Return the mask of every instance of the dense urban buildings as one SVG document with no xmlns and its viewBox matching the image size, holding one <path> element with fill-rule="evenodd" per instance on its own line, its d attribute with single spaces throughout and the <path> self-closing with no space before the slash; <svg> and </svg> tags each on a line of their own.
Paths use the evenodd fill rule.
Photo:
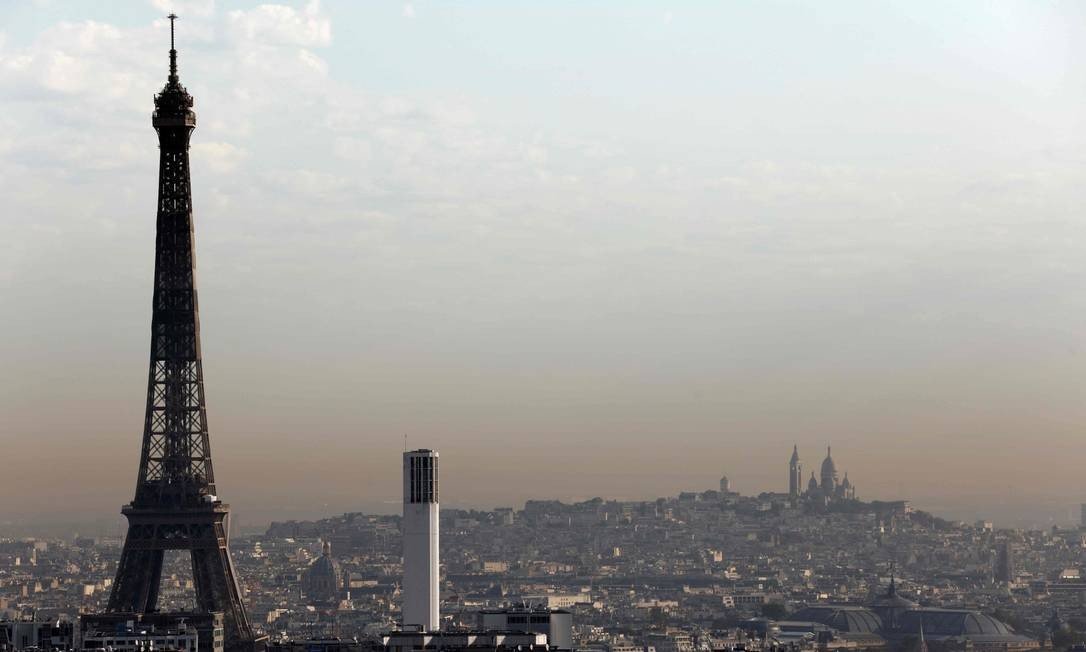
<svg viewBox="0 0 1086 652">
<path fill-rule="evenodd" d="M 488 510 L 441 509 L 440 528 L 441 564 L 436 580 L 441 616 L 429 632 L 401 631 L 408 594 L 407 516 L 351 514 L 314 521 L 280 521 L 262 531 L 237 534 L 232 540 L 241 588 L 257 634 L 270 636 L 274 650 L 389 648 L 427 645 L 437 649 L 475 649 L 496 643 L 619 652 L 672 650 L 753 649 L 782 645 L 800 648 L 913 650 L 922 636 L 928 649 L 1022 651 L 1041 647 L 1064 648 L 1086 640 L 1086 529 L 1026 531 L 947 521 L 913 508 L 906 502 L 869 502 L 773 492 L 751 495 L 714 489 L 645 501 L 590 500 L 572 504 L 546 500 Z M 75 538 L 64 540 L 9 540 L 0 542 L 0 608 L 7 623 L 32 623 L 64 645 L 66 624 L 105 608 L 122 540 Z M 86 641 L 182 640 L 177 625 L 144 620 L 81 633 Z M 163 569 L 161 602 L 180 612 L 196 598 L 191 566 L 174 560 Z M 408 460 L 408 497 L 439 499 L 423 461 L 413 474 Z M 433 460 L 434 453 L 413 451 L 404 459 Z M 201 627 L 197 619 L 187 624 L 189 639 Z"/>
</svg>

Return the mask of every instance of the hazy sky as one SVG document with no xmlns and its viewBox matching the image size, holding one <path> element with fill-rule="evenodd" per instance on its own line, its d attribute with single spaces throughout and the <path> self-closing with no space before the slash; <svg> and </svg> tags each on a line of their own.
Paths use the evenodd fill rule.
<svg viewBox="0 0 1086 652">
<path fill-rule="evenodd" d="M 52 1 L 0 3 L 0 522 L 113 521 L 134 491 L 144 406 L 153 257 L 157 150 L 149 112 L 167 73 L 168 10 L 177 10 L 181 78 L 197 100 L 192 155 L 202 332 L 212 445 L 220 492 L 242 523 L 361 510 L 398 510 L 402 444 L 440 449 L 445 505 L 518 505 L 528 498 L 651 497 L 714 487 L 723 472 L 742 493 L 785 489 L 791 444 L 798 442 L 807 469 L 817 468 L 828 443 L 864 498 L 905 498 L 945 516 L 1040 524 L 1067 517 L 1086 494 L 1086 5 L 1077 1 L 593 2 L 331 2 L 277 5 L 205 1 L 100 3 Z"/>
</svg>

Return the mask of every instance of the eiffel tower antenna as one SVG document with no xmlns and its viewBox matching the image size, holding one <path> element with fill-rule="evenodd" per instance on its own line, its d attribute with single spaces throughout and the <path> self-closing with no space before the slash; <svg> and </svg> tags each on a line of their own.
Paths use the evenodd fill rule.
<svg viewBox="0 0 1086 652">
<path fill-rule="evenodd" d="M 176 14 L 171 13 L 168 17 L 170 21 L 170 72 L 169 79 L 171 83 L 177 83 L 178 79 L 177 70 L 177 53 L 175 47 L 175 22 L 177 18 Z"/>
</svg>

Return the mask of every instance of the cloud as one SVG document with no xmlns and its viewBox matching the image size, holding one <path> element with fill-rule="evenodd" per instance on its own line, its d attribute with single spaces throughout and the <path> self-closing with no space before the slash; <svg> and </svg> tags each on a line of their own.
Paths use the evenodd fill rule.
<svg viewBox="0 0 1086 652">
<path fill-rule="evenodd" d="M 370 143 L 367 139 L 359 137 L 339 137 L 335 139 L 334 151 L 337 156 L 348 161 L 355 161 L 364 164 L 372 160 L 373 154 L 373 149 Z"/>
<path fill-rule="evenodd" d="M 1049 197 L 1066 193 L 1072 178 L 1003 179 L 1000 192 L 952 190 L 941 170 L 886 171 L 858 166 L 818 164 L 753 155 L 745 162 L 699 164 L 636 151 L 634 143 L 618 138 L 578 138 L 546 132 L 546 128 L 500 128 L 486 122 L 486 105 L 469 97 L 377 94 L 335 77 L 319 50 L 331 45 L 332 23 L 316 2 L 294 7 L 273 3 L 225 13 L 208 4 L 189 7 L 195 18 L 183 24 L 182 77 L 196 96 L 199 121 L 192 152 L 197 195 L 214 198 L 207 210 L 232 210 L 230 224 L 239 229 L 278 214 L 284 230 L 296 229 L 298 214 L 328 221 L 329 231 L 307 235 L 307 248 L 292 248 L 315 259 L 344 245 L 334 226 L 363 210 L 396 215 L 376 256 L 406 242 L 436 266 L 463 246 L 500 256 L 531 243 L 532 254 L 547 260 L 600 260 L 607 252 L 646 249 L 663 258 L 683 254 L 696 261 L 726 251 L 732 263 L 753 262 L 750 268 L 821 267 L 856 276 L 921 255 L 932 228 L 902 225 L 905 211 L 934 211 L 940 198 L 951 196 L 968 220 L 939 226 L 961 240 L 992 214 L 1017 208 L 1043 213 Z M 160 17 L 149 24 L 126 27 L 93 21 L 61 22 L 42 30 L 29 44 L 0 50 L 0 96 L 8 100 L 0 145 L 0 185 L 16 210 L 27 215 L 50 212 L 36 227 L 70 225 L 73 214 L 97 220 L 110 217 L 115 188 L 126 188 L 135 203 L 155 162 L 154 135 L 149 126 L 150 95 L 165 81 L 164 22 Z M 283 249 L 282 232 L 249 230 L 266 253 Z M 85 200 L 77 207 L 65 203 L 65 193 Z M 986 230 L 997 247 L 1008 237 Z M 106 182 L 102 189 L 81 187 L 98 179 Z M 376 242 L 369 234 L 358 246 Z"/>
<path fill-rule="evenodd" d="M 298 52 L 298 57 L 302 64 L 306 66 L 322 76 L 326 75 L 328 71 L 328 65 L 323 59 L 307 49 L 303 49 Z"/>
<path fill-rule="evenodd" d="M 29 48 L 14 52 L 0 52 L 0 92 L 9 98 L 40 99 L 57 95 L 79 95 L 96 104 L 107 102 L 115 105 L 119 100 L 135 98 L 138 82 L 146 82 L 150 68 L 147 61 L 132 52 L 150 44 L 150 29 L 127 33 L 116 26 L 94 21 L 76 23 L 62 22 L 43 31 Z"/>
<path fill-rule="evenodd" d="M 416 17 L 416 12 L 412 4 L 408 3 L 403 6 L 402 15 L 405 18 L 412 19 Z"/>
<path fill-rule="evenodd" d="M 315 1 L 309 2 L 301 11 L 289 6 L 274 4 L 265 4 L 248 11 L 235 10 L 228 13 L 228 32 L 235 40 L 256 41 L 267 44 L 292 45 L 307 47 L 319 47 L 328 46 L 332 41 L 331 21 L 321 12 L 319 2 Z"/>
<path fill-rule="evenodd" d="M 191 150 L 192 166 L 207 165 L 210 170 L 219 174 L 227 174 L 236 170 L 240 164 L 249 157 L 249 153 L 244 149 L 230 143 L 214 141 L 210 142 L 198 142 L 192 145 Z"/>
</svg>

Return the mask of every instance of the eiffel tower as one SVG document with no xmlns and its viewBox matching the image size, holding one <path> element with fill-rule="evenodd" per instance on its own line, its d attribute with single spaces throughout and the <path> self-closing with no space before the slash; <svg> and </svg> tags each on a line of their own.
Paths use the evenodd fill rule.
<svg viewBox="0 0 1086 652">
<path fill-rule="evenodd" d="M 156 96 L 152 123 L 158 134 L 160 155 L 156 245 L 149 373 L 141 457 L 134 501 L 121 509 L 130 524 L 107 608 L 108 614 L 156 615 L 165 550 L 189 550 L 196 597 L 196 614 L 221 613 L 225 651 L 252 650 L 257 641 L 243 603 L 236 573 L 228 550 L 226 526 L 230 508 L 217 498 L 209 444 L 201 357 L 197 295 L 195 283 L 192 208 L 189 161 L 189 140 L 196 123 L 192 97 L 179 82 L 174 35 L 175 15 L 171 15 L 170 73 L 163 91 Z"/>
</svg>

